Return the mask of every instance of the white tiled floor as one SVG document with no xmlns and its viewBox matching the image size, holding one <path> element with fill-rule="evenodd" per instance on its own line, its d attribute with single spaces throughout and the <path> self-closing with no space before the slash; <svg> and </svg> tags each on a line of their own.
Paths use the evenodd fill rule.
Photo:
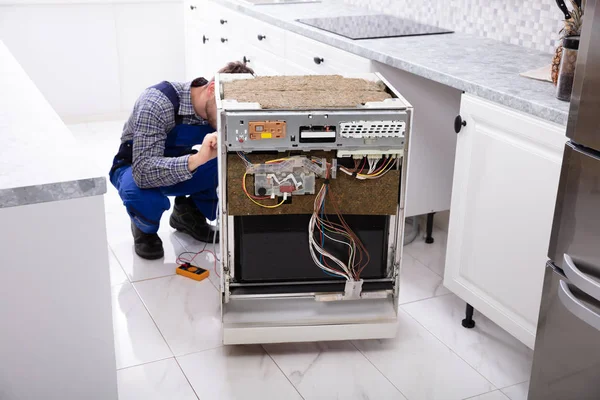
<svg viewBox="0 0 600 400">
<path fill-rule="evenodd" d="M 218 279 L 212 270 L 210 282 L 197 282 L 175 275 L 175 258 L 182 251 L 198 252 L 204 245 L 171 229 L 168 224 L 169 213 L 164 214 L 159 232 L 165 247 L 165 259 L 156 261 L 143 261 L 133 254 L 129 219 L 114 188 L 110 184 L 105 198 L 113 308 L 113 314 L 120 400 L 263 399 L 387 399 L 427 400 L 431 399 L 526 400 L 532 355 L 531 351 L 483 316 L 476 313 L 477 326 L 471 331 L 460 326 L 465 304 L 443 287 L 446 233 L 435 229 L 435 243 L 427 244 L 420 238 L 405 248 L 400 299 L 399 332 L 396 339 L 346 342 L 222 347 L 221 342 Z M 99 173 L 106 174 L 118 145 L 122 121 L 72 125 L 71 130 L 80 142 L 90 149 L 90 161 L 97 164 Z M 203 267 L 214 269 L 215 258 L 207 253 L 197 257 L 196 262 Z"/>
</svg>

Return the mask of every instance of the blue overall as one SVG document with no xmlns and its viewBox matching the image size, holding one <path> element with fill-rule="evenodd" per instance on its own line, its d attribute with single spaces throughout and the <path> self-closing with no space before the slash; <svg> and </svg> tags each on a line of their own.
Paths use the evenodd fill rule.
<svg viewBox="0 0 600 400">
<path fill-rule="evenodd" d="M 113 161 L 113 168 L 109 174 L 111 183 L 115 186 L 133 222 L 142 232 L 152 234 L 158 231 L 161 217 L 164 211 L 170 209 L 170 202 L 167 196 L 190 196 L 202 214 L 210 220 L 216 220 L 218 175 L 216 159 L 211 160 L 198 168 L 190 179 L 171 186 L 145 189 L 139 188 L 133 179 L 131 161 L 128 157 L 123 158 L 121 149 Z M 164 93 L 174 105 L 176 118 L 176 125 L 167 135 L 164 157 L 176 157 L 192 153 L 191 147 L 201 143 L 206 135 L 215 131 L 210 125 L 195 125 L 183 124 L 178 116 L 179 98 L 172 86 L 166 81 L 153 87 Z M 132 143 L 123 143 L 120 148 L 128 148 L 131 153 Z"/>
</svg>

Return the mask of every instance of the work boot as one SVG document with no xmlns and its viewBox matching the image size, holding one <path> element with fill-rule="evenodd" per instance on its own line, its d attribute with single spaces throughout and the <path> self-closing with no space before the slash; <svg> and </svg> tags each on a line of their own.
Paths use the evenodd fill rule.
<svg viewBox="0 0 600 400">
<path fill-rule="evenodd" d="M 220 238 L 217 230 L 207 222 L 206 218 L 197 207 L 192 199 L 188 197 L 176 197 L 173 211 L 170 220 L 171 227 L 177 230 L 188 234 L 198 241 L 209 243 L 213 242 L 214 239 L 217 244 Z"/>
<path fill-rule="evenodd" d="M 152 234 L 143 233 L 132 220 L 131 225 L 132 232 L 134 239 L 134 246 L 136 254 L 142 258 L 150 260 L 156 260 L 164 257 L 164 252 L 161 239 L 156 233 Z"/>
</svg>

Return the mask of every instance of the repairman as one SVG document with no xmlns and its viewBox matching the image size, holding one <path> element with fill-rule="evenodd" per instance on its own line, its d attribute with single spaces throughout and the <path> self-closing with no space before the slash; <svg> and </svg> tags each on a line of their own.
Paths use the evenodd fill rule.
<svg viewBox="0 0 600 400">
<path fill-rule="evenodd" d="M 175 206 L 169 221 L 172 228 L 188 234 L 199 241 L 210 242 L 218 240 L 218 232 L 207 220 L 215 220 L 218 200 L 217 193 L 218 179 L 216 158 L 217 154 L 217 114 L 214 79 L 197 78 L 191 82 L 184 83 L 164 81 L 145 90 L 135 103 L 133 112 L 124 126 L 118 153 L 114 158 L 110 176 L 111 183 L 116 187 L 131 219 L 131 227 L 134 239 L 136 254 L 145 259 L 158 259 L 164 256 L 162 242 L 157 233 L 162 214 L 171 207 L 168 196 L 175 196 Z M 254 73 L 252 69 L 239 62 L 231 62 L 218 73 Z M 202 144 L 198 151 L 191 147 Z"/>
</svg>

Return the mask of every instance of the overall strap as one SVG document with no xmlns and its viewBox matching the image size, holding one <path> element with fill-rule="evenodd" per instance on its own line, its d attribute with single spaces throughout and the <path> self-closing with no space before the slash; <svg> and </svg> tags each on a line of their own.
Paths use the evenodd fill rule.
<svg viewBox="0 0 600 400">
<path fill-rule="evenodd" d="M 158 90 L 166 96 L 172 104 L 174 108 L 175 118 L 175 124 L 178 125 L 182 123 L 183 119 L 179 114 L 180 102 L 179 96 L 175 88 L 167 81 L 164 81 L 160 83 L 150 87 Z"/>
</svg>

